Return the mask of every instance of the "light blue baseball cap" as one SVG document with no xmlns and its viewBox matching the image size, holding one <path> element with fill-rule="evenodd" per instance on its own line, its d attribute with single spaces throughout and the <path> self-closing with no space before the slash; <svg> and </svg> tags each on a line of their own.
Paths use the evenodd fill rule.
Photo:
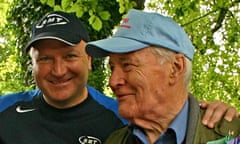
<svg viewBox="0 0 240 144">
<path fill-rule="evenodd" d="M 149 46 L 157 46 L 171 50 L 176 52 L 181 53 L 191 60 L 193 59 L 194 51 L 194 47 L 192 43 L 183 28 L 180 26 L 170 18 L 159 14 L 158 13 L 148 12 L 132 9 L 127 13 L 126 17 L 122 20 L 120 25 L 116 32 L 112 37 L 87 43 L 86 50 L 89 55 L 93 57 L 104 57 L 109 55 L 109 53 L 126 53 L 131 52 L 145 48 Z"/>
</svg>

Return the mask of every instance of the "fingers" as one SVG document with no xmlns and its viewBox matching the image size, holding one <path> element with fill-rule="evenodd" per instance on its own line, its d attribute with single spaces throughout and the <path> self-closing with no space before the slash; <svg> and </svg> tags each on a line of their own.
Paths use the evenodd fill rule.
<svg viewBox="0 0 240 144">
<path fill-rule="evenodd" d="M 215 102 L 209 103 L 207 106 L 207 108 L 203 118 L 202 123 L 210 128 L 213 128 L 216 121 L 215 122 L 215 118 L 217 118 L 217 119 L 218 121 L 219 114 L 217 114 L 217 117 L 216 116 L 216 114 L 213 113 L 216 113 L 216 108 L 218 104 L 215 104 L 220 102 L 216 101 Z"/>
<path fill-rule="evenodd" d="M 203 118 L 202 121 L 202 123 L 210 128 L 213 128 L 216 122 L 217 122 L 224 118 L 228 121 L 233 121 L 231 120 L 235 117 L 238 117 L 238 113 L 236 109 L 233 107 L 229 105 L 218 100 L 213 102 L 212 102 L 208 104 L 205 102 L 201 102 L 201 108 L 207 108 Z"/>
<path fill-rule="evenodd" d="M 200 100 L 200 107 L 204 109 L 207 108 L 208 104 L 207 102 L 202 100 L 201 102 Z"/>
<path fill-rule="evenodd" d="M 232 121 L 234 117 L 239 117 L 239 113 L 238 112 L 234 107 L 230 106 L 227 110 L 227 112 L 225 114 L 224 119 L 225 119 L 230 122 Z"/>
</svg>

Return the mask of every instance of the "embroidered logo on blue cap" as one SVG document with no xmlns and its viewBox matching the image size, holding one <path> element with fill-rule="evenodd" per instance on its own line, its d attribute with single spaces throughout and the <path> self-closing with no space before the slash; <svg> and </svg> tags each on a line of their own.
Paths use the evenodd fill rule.
<svg viewBox="0 0 240 144">
<path fill-rule="evenodd" d="M 120 24 L 120 27 L 131 28 L 131 26 L 127 23 L 129 22 L 129 18 L 126 18 L 122 19 L 122 20 Z"/>
</svg>

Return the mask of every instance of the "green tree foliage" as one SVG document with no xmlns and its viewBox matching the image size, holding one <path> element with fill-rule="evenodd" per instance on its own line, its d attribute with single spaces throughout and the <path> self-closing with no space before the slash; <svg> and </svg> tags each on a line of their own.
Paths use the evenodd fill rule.
<svg viewBox="0 0 240 144">
<path fill-rule="evenodd" d="M 0 11 L 1 11 L 0 15 L 0 19 L 1 23 L 0 22 L 0 27 L 3 27 L 6 21 L 6 15 L 5 14 L 9 6 L 9 4 L 10 0 L 0 0 Z"/>
<path fill-rule="evenodd" d="M 39 7 L 40 2 L 35 2 L 35 3 L 24 0 L 17 0 L 12 2 L 9 9 L 11 9 L 7 14 L 7 22 L 1 30 L 2 35 L 1 36 L 4 40 L 3 47 L 1 47 L 2 53 L 2 57 L 0 65 L 0 94 L 16 91 L 24 90 L 29 89 L 33 87 L 31 72 L 29 64 L 29 59 L 23 51 L 25 45 L 29 38 L 29 31 L 31 26 L 34 21 L 42 16 L 42 14 L 51 8 L 45 6 Z M 36 13 L 33 15 L 34 11 Z"/>
</svg>

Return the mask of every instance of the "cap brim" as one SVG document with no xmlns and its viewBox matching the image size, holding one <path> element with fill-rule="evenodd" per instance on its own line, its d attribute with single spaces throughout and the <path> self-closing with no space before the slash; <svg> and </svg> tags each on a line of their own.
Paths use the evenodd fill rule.
<svg viewBox="0 0 240 144">
<path fill-rule="evenodd" d="M 126 53 L 135 51 L 149 46 L 148 44 L 142 43 L 138 41 L 121 37 L 111 37 L 113 38 L 106 39 L 90 42 L 88 43 L 86 47 L 86 51 L 90 56 L 95 57 L 104 57 L 109 55 L 109 53 Z"/>
<path fill-rule="evenodd" d="M 39 40 L 48 39 L 52 39 L 57 40 L 72 46 L 77 45 L 75 44 L 63 39 L 63 38 L 60 37 L 62 36 L 58 36 L 62 34 L 53 33 L 50 33 L 46 32 L 48 33 L 42 33 L 36 36 L 35 37 L 35 38 L 30 41 L 25 48 L 25 50 L 27 53 L 33 44 L 35 42 Z"/>
</svg>

